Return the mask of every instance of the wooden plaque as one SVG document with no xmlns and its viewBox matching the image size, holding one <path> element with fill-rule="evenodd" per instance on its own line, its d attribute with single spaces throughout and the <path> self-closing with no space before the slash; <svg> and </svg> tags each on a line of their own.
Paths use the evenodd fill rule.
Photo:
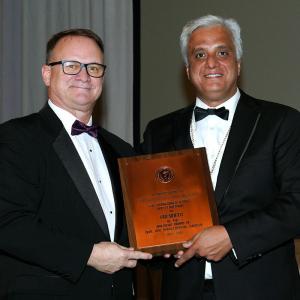
<svg viewBox="0 0 300 300">
<path fill-rule="evenodd" d="M 175 253 L 182 248 L 182 243 L 190 239 L 200 231 L 207 227 L 218 224 L 217 211 L 213 195 L 213 191 L 206 154 L 205 148 L 199 148 L 185 150 L 124 158 L 118 159 L 123 193 L 130 245 L 136 249 L 158 255 L 165 253 Z"/>
</svg>

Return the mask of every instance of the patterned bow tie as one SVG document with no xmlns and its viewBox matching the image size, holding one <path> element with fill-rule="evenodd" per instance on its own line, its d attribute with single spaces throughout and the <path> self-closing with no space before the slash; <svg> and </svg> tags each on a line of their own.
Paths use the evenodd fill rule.
<svg viewBox="0 0 300 300">
<path fill-rule="evenodd" d="M 204 118 L 209 115 L 216 115 L 221 118 L 225 120 L 228 120 L 229 112 L 229 110 L 224 107 L 223 107 L 216 109 L 204 109 L 196 106 L 194 110 L 195 120 L 196 122 L 201 120 Z"/>
<path fill-rule="evenodd" d="M 89 126 L 78 120 L 75 120 L 75 121 L 72 126 L 71 131 L 71 135 L 78 135 L 85 132 L 91 136 L 97 138 L 98 134 L 98 126 L 95 125 Z"/>
</svg>

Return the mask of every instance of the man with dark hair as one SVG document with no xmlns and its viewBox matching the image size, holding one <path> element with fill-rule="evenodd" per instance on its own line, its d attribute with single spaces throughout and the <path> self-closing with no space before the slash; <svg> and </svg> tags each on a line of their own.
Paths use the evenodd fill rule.
<svg viewBox="0 0 300 300">
<path fill-rule="evenodd" d="M 74 29 L 58 33 L 49 40 L 47 50 L 47 62 L 42 68 L 43 80 L 48 89 L 49 101 L 40 112 L 4 123 L 0 128 L 0 299 L 40 300 L 44 299 L 85 300 L 132 299 L 133 295 L 131 268 L 135 267 L 138 259 L 150 259 L 152 255 L 127 248 L 128 244 L 118 170 L 117 158 L 124 155 L 129 156 L 134 154 L 130 145 L 103 129 L 92 124 L 92 114 L 95 103 L 101 94 L 105 70 L 102 41 L 94 32 L 84 29 Z"/>
<path fill-rule="evenodd" d="M 170 259 L 163 271 L 162 300 L 263 300 L 268 299 L 277 300 L 300 300 L 300 282 L 295 253 L 294 240 L 300 229 L 300 115 L 298 111 L 283 105 L 256 99 L 246 94 L 238 88 L 237 83 L 241 68 L 242 46 L 239 26 L 235 20 L 208 15 L 189 22 L 183 29 L 180 40 L 187 76 L 195 89 L 197 98 L 193 105 L 161 117 L 149 123 L 144 134 L 143 152 L 152 153 L 200 147 L 206 148 L 212 183 L 215 190 L 215 199 L 219 215 L 220 225 L 212 226 L 199 233 L 183 245 L 187 250 L 177 253 L 177 261 Z"/>
</svg>

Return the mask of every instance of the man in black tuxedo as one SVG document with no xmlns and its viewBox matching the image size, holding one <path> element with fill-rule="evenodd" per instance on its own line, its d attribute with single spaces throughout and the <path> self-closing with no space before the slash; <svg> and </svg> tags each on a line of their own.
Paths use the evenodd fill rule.
<svg viewBox="0 0 300 300">
<path fill-rule="evenodd" d="M 0 299 L 28 300 L 57 299 L 71 300 L 132 299 L 133 295 L 131 268 L 135 267 L 138 259 L 149 259 L 152 255 L 127 248 L 128 242 L 125 224 L 117 161 L 117 157 L 133 155 L 130 145 L 103 129 L 92 125 L 92 114 L 93 108 L 102 91 L 103 77 L 105 72 L 103 43 L 95 33 L 86 29 L 72 29 L 55 34 L 47 43 L 47 62 L 42 68 L 43 80 L 48 89 L 49 101 L 40 112 L 4 123 L 0 128 Z"/>
<path fill-rule="evenodd" d="M 206 299 L 229 300 L 275 300 L 300 299 L 300 283 L 293 240 L 300 231 L 300 117 L 299 112 L 286 106 L 256 99 L 247 95 L 236 86 L 241 66 L 242 49 L 239 25 L 234 20 L 208 15 L 187 23 L 181 35 L 181 48 L 188 78 L 196 90 L 196 104 L 151 121 L 146 128 L 142 145 L 144 153 L 155 153 L 197 147 L 206 147 L 208 160 L 219 217 L 220 225 L 209 227 L 184 244 L 185 250 L 178 253 L 176 261 L 171 258 L 163 269 L 162 300 L 189 300 Z"/>
</svg>

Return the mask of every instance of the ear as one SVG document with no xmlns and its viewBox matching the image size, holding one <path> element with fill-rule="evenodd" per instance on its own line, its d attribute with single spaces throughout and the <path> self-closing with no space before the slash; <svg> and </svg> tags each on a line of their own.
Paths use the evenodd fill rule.
<svg viewBox="0 0 300 300">
<path fill-rule="evenodd" d="M 190 66 L 186 65 L 186 70 L 185 68 L 186 72 L 186 73 L 188 80 L 190 80 L 189 67 Z"/>
<path fill-rule="evenodd" d="M 50 85 L 51 71 L 51 67 L 47 65 L 44 64 L 42 67 L 42 78 L 44 82 L 44 84 L 48 87 Z"/>
<path fill-rule="evenodd" d="M 238 61 L 238 76 L 240 76 L 241 66 L 241 61 Z"/>
</svg>

